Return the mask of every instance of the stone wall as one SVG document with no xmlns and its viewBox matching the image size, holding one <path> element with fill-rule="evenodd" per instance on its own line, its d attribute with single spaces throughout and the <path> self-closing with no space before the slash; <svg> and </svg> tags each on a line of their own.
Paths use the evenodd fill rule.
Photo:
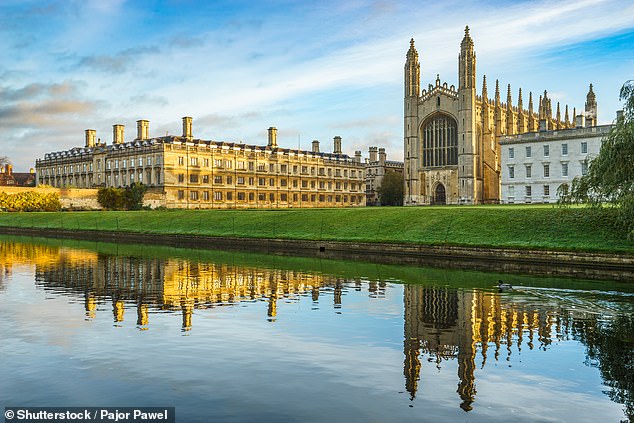
<svg viewBox="0 0 634 423">
<path fill-rule="evenodd" d="M 102 209 L 97 200 L 97 189 L 91 189 L 39 187 L 0 187 L 0 191 L 4 192 L 8 194 L 13 194 L 30 191 L 43 194 L 55 193 L 59 194 L 60 202 L 63 209 L 68 210 L 100 210 Z M 149 189 L 144 198 L 144 205 L 153 208 L 161 207 L 166 205 L 165 194 L 160 190 L 155 190 Z"/>
</svg>

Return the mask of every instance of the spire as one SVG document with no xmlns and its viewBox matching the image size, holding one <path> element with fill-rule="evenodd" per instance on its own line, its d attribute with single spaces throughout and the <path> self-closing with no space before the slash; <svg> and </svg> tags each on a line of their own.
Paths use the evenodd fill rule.
<svg viewBox="0 0 634 423">
<path fill-rule="evenodd" d="M 557 102 L 556 116 L 556 120 L 558 121 L 561 121 L 561 119 L 560 104 L 561 103 Z"/>
<path fill-rule="evenodd" d="M 468 24 L 465 28 L 465 33 L 463 39 L 461 43 L 461 49 L 464 50 L 469 49 L 473 49 L 474 44 L 472 39 L 470 36 Z"/>
<path fill-rule="evenodd" d="M 465 35 L 461 42 L 461 49 L 459 57 L 459 89 L 471 89 L 475 90 L 476 86 L 475 74 L 476 72 L 476 56 L 474 50 L 474 43 L 469 34 L 468 25 L 465 29 Z M 474 91 L 472 95 L 476 95 Z"/>
<path fill-rule="evenodd" d="M 543 99 L 542 95 L 540 95 L 539 99 L 538 112 L 540 121 L 543 117 L 544 119 L 544 114 Z"/>
<path fill-rule="evenodd" d="M 573 110 L 573 123 L 576 119 L 576 107 L 574 107 Z"/>
<path fill-rule="evenodd" d="M 499 105 L 500 101 L 499 81 L 499 80 L 496 79 L 495 97 L 495 101 L 496 105 Z"/>
<path fill-rule="evenodd" d="M 523 107 L 522 90 L 523 89 L 519 88 L 518 105 L 519 112 L 520 111 L 522 111 Z"/>
<path fill-rule="evenodd" d="M 485 101 L 485 104 L 488 104 L 488 96 L 486 80 L 486 75 L 484 75 L 483 78 L 482 93 L 482 97 L 484 103 Z"/>
<path fill-rule="evenodd" d="M 566 103 L 565 110 L 565 117 L 564 115 L 565 124 L 568 126 L 570 124 L 569 115 L 569 111 L 568 106 Z"/>
<path fill-rule="evenodd" d="M 530 115 L 532 115 L 534 111 L 533 103 L 532 92 L 533 91 L 529 91 L 529 103 L 528 110 Z"/>
<path fill-rule="evenodd" d="M 420 93 L 420 68 L 419 57 L 414 45 L 414 41 L 413 37 L 410 41 L 410 46 L 406 56 L 405 69 L 405 97 L 418 97 Z"/>
<path fill-rule="evenodd" d="M 507 108 L 512 108 L 512 101 L 511 90 L 511 86 L 512 85 L 508 84 L 507 91 Z"/>
</svg>

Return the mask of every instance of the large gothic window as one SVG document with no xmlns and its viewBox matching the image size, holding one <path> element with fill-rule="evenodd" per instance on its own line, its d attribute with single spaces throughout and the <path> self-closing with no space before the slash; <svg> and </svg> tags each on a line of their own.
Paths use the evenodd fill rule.
<svg viewBox="0 0 634 423">
<path fill-rule="evenodd" d="M 422 129 L 423 150 L 422 155 L 424 167 L 458 165 L 458 145 L 457 122 L 451 117 L 444 114 L 435 114 L 424 122 Z"/>
</svg>

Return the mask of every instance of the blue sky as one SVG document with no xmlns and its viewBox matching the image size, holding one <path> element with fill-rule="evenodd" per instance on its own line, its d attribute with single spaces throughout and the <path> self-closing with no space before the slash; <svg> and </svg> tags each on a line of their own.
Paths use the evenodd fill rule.
<svg viewBox="0 0 634 423">
<path fill-rule="evenodd" d="M 491 96 L 495 79 L 500 79 L 503 97 L 510 82 L 516 104 L 518 87 L 537 95 L 547 89 L 554 101 L 582 109 L 589 82 L 593 82 L 598 102 L 600 123 L 610 123 L 620 105 L 617 92 L 625 81 L 634 77 L 634 5 L 631 1 L 607 0 L 505 2 L 417 1 L 370 1 L 358 0 L 309 2 L 285 1 L 126 1 L 120 0 L 48 1 L 2 0 L 0 8 L 0 156 L 9 156 L 17 171 L 27 171 L 43 153 L 84 145 L 84 129 L 96 129 L 101 141 L 112 142 L 112 124 L 126 124 L 126 141 L 136 137 L 136 119 L 149 119 L 151 136 L 181 133 L 181 116 L 193 116 L 194 137 L 265 144 L 267 127 L 276 125 L 281 146 L 309 148 L 311 140 L 320 139 L 323 151 L 332 151 L 332 137 L 342 136 L 344 152 L 351 154 L 374 145 L 387 147 L 388 158 L 402 160 L 403 65 L 410 38 L 414 36 L 421 60 L 421 86 L 434 82 L 437 72 L 443 81 L 457 85 L 457 56 L 465 24 L 470 26 L 477 56 L 478 85 L 486 73 Z"/>
</svg>

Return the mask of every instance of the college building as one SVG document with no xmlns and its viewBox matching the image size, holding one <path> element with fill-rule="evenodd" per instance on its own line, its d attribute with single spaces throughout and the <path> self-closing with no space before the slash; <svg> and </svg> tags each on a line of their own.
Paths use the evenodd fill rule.
<svg viewBox="0 0 634 423">
<path fill-rule="evenodd" d="M 506 102 L 502 102 L 499 83 L 495 81 L 495 93 L 493 99 L 489 98 L 486 76 L 483 77 L 480 94 L 476 90 L 476 56 L 473 40 L 467 26 L 460 47 L 458 62 L 458 86 L 449 85 L 436 76 L 435 84 L 430 84 L 421 90 L 420 78 L 421 74 L 419 56 L 412 39 L 406 55 L 404 74 L 404 181 L 404 205 L 498 203 L 501 198 L 501 173 L 503 169 L 500 141 L 502 137 L 548 130 L 557 131 L 575 127 L 576 108 L 570 118 L 568 106 L 563 110 L 558 102 L 554 114 L 551 100 L 545 90 L 534 105 L 532 93 L 528 92 L 528 107 L 525 107 L 525 94 L 520 88 L 514 104 L 510 83 L 507 88 Z M 587 127 L 595 126 L 597 121 L 597 102 L 591 85 L 583 115 Z"/>
<path fill-rule="evenodd" d="M 333 153 L 321 152 L 319 140 L 313 141 L 311 151 L 278 147 L 277 128 L 268 128 L 268 142 L 265 146 L 197 139 L 192 136 L 192 117 L 184 117 L 182 136 L 149 137 L 149 120 L 137 120 L 137 137 L 131 141 L 124 141 L 124 125 L 113 125 L 113 142 L 109 146 L 97 139 L 95 129 L 85 130 L 85 146 L 46 154 L 44 158 L 36 161 L 36 175 L 38 185 L 81 188 L 124 187 L 139 181 L 161 196 L 160 205 L 170 208 L 275 208 L 306 207 L 350 207 L 365 206 L 365 191 L 364 168 L 359 151 L 352 157 L 342 153 L 342 137 L 334 137 Z"/>
<path fill-rule="evenodd" d="M 388 160 L 385 148 L 380 148 L 373 146 L 369 148 L 369 156 L 365 163 L 366 205 L 371 206 L 381 206 L 381 199 L 378 190 L 381 186 L 384 176 L 389 172 L 394 172 L 403 175 L 403 162 Z"/>
</svg>

